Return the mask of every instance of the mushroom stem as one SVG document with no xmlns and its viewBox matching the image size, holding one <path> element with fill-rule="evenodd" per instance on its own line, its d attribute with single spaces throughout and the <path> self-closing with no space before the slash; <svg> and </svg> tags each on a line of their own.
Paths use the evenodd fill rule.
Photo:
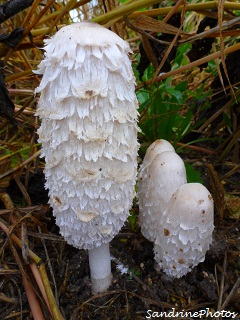
<svg viewBox="0 0 240 320">
<path fill-rule="evenodd" d="M 111 262 L 109 246 L 109 243 L 105 243 L 100 246 L 88 251 L 89 253 L 89 260 L 91 279 L 92 293 L 94 294 L 98 294 L 103 292 L 106 291 L 111 284 L 112 283 Z"/>
</svg>

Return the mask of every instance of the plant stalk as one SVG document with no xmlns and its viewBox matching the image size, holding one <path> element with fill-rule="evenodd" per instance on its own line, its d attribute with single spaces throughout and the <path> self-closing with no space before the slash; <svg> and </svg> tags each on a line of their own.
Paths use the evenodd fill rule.
<svg viewBox="0 0 240 320">
<path fill-rule="evenodd" d="M 196 67 L 202 64 L 218 58 L 221 57 L 221 53 L 222 52 L 218 51 L 216 52 L 211 54 L 207 56 L 190 63 L 181 67 L 161 75 L 153 79 L 151 79 L 139 84 L 136 88 L 136 90 L 146 86 L 146 85 L 150 85 L 156 82 L 159 82 L 171 76 L 182 73 L 183 72 L 194 67 Z M 230 47 L 224 49 L 224 54 L 228 54 L 235 51 L 240 50 L 240 43 L 238 43 Z"/>
<path fill-rule="evenodd" d="M 54 320 L 64 320 L 64 319 L 57 305 L 57 303 L 52 292 L 51 288 L 46 271 L 45 266 L 40 257 L 37 256 L 34 252 L 29 249 L 29 254 L 31 259 L 37 264 L 46 293 L 50 307 L 50 311 L 52 315 Z M 19 248 L 22 248 L 22 243 L 20 239 L 16 236 L 10 232 L 9 228 L 1 221 L 0 222 L 0 227 L 7 235 L 10 239 L 16 243 Z"/>
</svg>

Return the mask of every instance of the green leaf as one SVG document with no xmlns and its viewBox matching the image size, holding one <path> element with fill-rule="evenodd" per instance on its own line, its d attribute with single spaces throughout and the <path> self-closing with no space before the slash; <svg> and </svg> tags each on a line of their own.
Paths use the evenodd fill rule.
<svg viewBox="0 0 240 320">
<path fill-rule="evenodd" d="M 137 220 L 137 216 L 132 212 L 130 212 L 130 214 L 128 218 L 128 222 L 131 229 L 134 231 L 136 226 Z"/>
<path fill-rule="evenodd" d="M 197 182 L 203 184 L 203 181 L 201 177 L 199 172 L 194 168 L 192 164 L 186 163 L 185 164 L 187 176 L 187 182 L 190 183 Z"/>
</svg>

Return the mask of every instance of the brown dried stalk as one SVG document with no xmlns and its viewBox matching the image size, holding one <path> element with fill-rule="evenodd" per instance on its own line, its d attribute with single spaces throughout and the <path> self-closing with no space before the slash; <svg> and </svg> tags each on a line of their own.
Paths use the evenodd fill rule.
<svg viewBox="0 0 240 320">
<path fill-rule="evenodd" d="M 38 267 L 39 272 L 40 274 L 43 285 L 44 286 L 40 285 L 40 290 L 44 287 L 46 294 L 45 299 L 47 296 L 46 302 L 50 307 L 50 311 L 54 319 L 55 320 L 64 320 L 63 316 L 62 316 L 58 307 L 56 301 L 52 292 L 48 277 L 46 271 L 45 266 L 40 257 L 37 256 L 33 251 L 29 249 L 29 253 L 30 257 Z M 15 244 L 20 248 L 22 248 L 22 243 L 20 239 L 17 236 L 10 232 L 9 228 L 4 224 L 3 220 L 0 220 L 0 227 Z M 36 277 L 37 284 L 38 282 L 39 284 L 40 278 Z M 35 276 L 37 275 L 34 271 L 34 275 Z M 32 268 L 33 272 L 34 268 Z"/>
</svg>

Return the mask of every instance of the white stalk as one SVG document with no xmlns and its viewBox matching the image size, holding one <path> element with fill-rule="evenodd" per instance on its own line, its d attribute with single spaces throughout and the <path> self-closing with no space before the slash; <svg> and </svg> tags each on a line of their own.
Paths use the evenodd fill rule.
<svg viewBox="0 0 240 320">
<path fill-rule="evenodd" d="M 111 284 L 112 279 L 111 266 L 111 260 L 110 256 L 109 243 L 105 243 L 100 246 L 88 251 L 89 253 L 89 262 L 91 278 L 91 286 L 92 292 L 93 294 L 97 294 L 106 291 Z"/>
</svg>

